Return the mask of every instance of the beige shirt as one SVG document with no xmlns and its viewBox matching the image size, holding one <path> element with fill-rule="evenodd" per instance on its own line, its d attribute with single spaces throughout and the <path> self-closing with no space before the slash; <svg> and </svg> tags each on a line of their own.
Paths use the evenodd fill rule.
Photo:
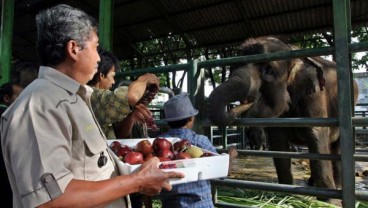
<svg viewBox="0 0 368 208">
<path fill-rule="evenodd" d="M 114 163 L 107 151 L 106 139 L 96 121 L 88 105 L 92 89 L 81 85 L 58 71 L 47 67 L 41 67 L 38 78 L 27 87 L 16 101 L 1 118 L 1 136 L 2 150 L 14 197 L 13 198 L 14 207 L 34 207 L 52 200 L 41 180 L 41 176 L 46 173 L 51 173 L 55 178 L 60 189 L 63 193 L 69 182 L 73 179 L 93 181 L 108 179 L 117 175 Z M 99 167 L 97 161 L 102 153 L 108 158 L 106 165 Z M 110 207 L 125 207 L 124 199 L 120 199 L 114 202 Z M 84 99 L 79 95 L 85 94 Z"/>
</svg>

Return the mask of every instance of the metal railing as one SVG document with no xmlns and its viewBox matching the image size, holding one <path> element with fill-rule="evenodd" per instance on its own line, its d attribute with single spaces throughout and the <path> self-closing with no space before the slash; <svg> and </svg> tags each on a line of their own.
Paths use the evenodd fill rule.
<svg viewBox="0 0 368 208">
<path fill-rule="evenodd" d="M 222 66 L 226 66 L 237 63 L 245 63 L 276 60 L 314 56 L 328 55 L 334 53 L 337 58 L 338 85 L 339 93 L 338 99 L 339 113 L 339 118 L 256 118 L 238 119 L 231 125 L 242 126 L 286 126 L 290 127 L 313 126 L 339 126 L 340 130 L 340 135 L 341 155 L 326 155 L 307 153 L 275 152 L 263 151 L 265 152 L 239 150 L 240 154 L 257 156 L 297 158 L 315 159 L 332 160 L 342 160 L 342 190 L 333 190 L 320 188 L 289 185 L 275 184 L 228 179 L 222 180 L 211 180 L 213 186 L 227 186 L 248 189 L 254 189 L 315 196 L 335 198 L 343 199 L 343 207 L 350 208 L 355 207 L 355 200 L 368 200 L 368 192 L 355 190 L 355 175 L 354 168 L 355 161 L 368 161 L 367 156 L 360 154 L 355 154 L 354 149 L 354 143 L 350 140 L 354 135 L 354 126 L 368 126 L 368 119 L 364 117 L 358 118 L 353 118 L 352 113 L 351 99 L 352 97 L 350 87 L 351 79 L 351 70 L 345 70 L 350 68 L 350 64 L 349 53 L 364 51 L 368 51 L 368 42 L 362 43 L 349 44 L 350 30 L 349 7 L 350 1 L 346 0 L 333 0 L 334 28 L 335 46 L 315 49 L 306 49 L 284 52 L 237 57 L 204 61 L 193 60 L 187 64 L 174 65 L 163 67 L 157 67 L 131 71 L 118 74 L 117 77 L 126 76 L 135 76 L 147 73 L 165 73 L 183 70 L 187 71 L 187 77 L 188 91 L 193 104 L 200 111 L 196 129 L 197 128 L 214 125 L 201 113 L 204 108 L 204 80 L 203 76 L 204 72 L 203 68 Z M 241 207 L 222 203 L 215 203 L 219 207 Z M 162 121 L 156 121 L 157 125 L 165 125 Z"/>
</svg>

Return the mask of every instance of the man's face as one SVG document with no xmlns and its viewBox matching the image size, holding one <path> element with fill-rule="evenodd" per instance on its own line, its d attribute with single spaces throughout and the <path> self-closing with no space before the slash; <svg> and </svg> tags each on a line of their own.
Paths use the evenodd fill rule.
<svg viewBox="0 0 368 208">
<path fill-rule="evenodd" d="M 115 84 L 115 79 L 114 81 L 115 73 L 115 67 L 113 66 L 109 71 L 106 76 L 102 75 L 101 74 L 99 86 L 102 89 L 107 89 L 107 90 L 112 88 L 113 84 Z"/>
<path fill-rule="evenodd" d="M 100 60 L 99 53 L 98 55 L 97 49 L 99 42 L 97 34 L 94 32 L 92 32 L 91 36 L 85 43 L 85 45 L 83 49 L 79 49 L 78 56 L 77 70 L 78 70 L 77 74 L 81 77 L 78 78 L 81 84 L 85 85 L 88 81 L 92 79 L 94 75 L 97 71 L 98 63 Z"/>
</svg>

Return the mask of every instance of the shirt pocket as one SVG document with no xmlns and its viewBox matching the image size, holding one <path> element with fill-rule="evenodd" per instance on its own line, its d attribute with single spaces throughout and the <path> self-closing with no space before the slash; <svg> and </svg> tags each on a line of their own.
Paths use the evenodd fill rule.
<svg viewBox="0 0 368 208">
<path fill-rule="evenodd" d="M 106 150 L 107 146 L 106 141 L 102 138 L 91 137 L 89 138 L 85 138 L 84 140 L 86 145 L 87 151 L 87 155 L 99 155 Z"/>
<path fill-rule="evenodd" d="M 85 179 L 88 180 L 98 180 L 110 178 L 112 170 L 114 170 L 111 160 L 107 151 L 107 146 L 104 139 L 95 137 L 93 138 L 89 138 L 85 139 L 86 151 L 84 169 L 85 173 Z M 102 159 L 102 158 L 106 158 L 105 162 L 101 165 L 101 163 L 99 166 L 99 159 L 103 160 Z"/>
</svg>

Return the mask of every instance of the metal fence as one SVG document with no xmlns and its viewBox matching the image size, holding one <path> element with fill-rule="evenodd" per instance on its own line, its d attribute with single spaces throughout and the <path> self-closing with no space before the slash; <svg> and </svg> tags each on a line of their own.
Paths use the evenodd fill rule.
<svg viewBox="0 0 368 208">
<path fill-rule="evenodd" d="M 353 117 L 353 112 L 351 102 L 351 91 L 350 86 L 352 75 L 350 68 L 350 53 L 364 51 L 368 51 L 368 42 L 351 44 L 350 41 L 350 1 L 346 0 L 333 0 L 334 32 L 334 47 L 329 47 L 310 49 L 297 50 L 288 52 L 282 52 L 252 56 L 235 57 L 215 60 L 203 61 L 194 60 L 186 64 L 174 65 L 163 67 L 146 68 L 118 74 L 117 77 L 123 77 L 140 75 L 146 73 L 165 73 L 184 70 L 187 71 L 188 89 L 189 94 L 194 106 L 199 110 L 198 120 L 196 128 L 199 132 L 204 127 L 209 127 L 214 125 L 200 112 L 204 112 L 204 68 L 208 68 L 222 66 L 226 66 L 240 62 L 244 63 L 276 60 L 335 54 L 336 58 L 337 68 L 339 96 L 338 97 L 339 114 L 338 118 L 257 118 L 237 119 L 233 125 L 238 126 L 289 126 L 293 127 L 314 126 L 339 126 L 340 134 L 341 155 L 325 155 L 310 153 L 239 150 L 240 155 L 249 155 L 267 157 L 278 157 L 332 160 L 341 160 L 342 164 L 342 190 L 337 190 L 291 185 L 273 184 L 262 182 L 243 181 L 230 179 L 210 181 L 214 187 L 223 186 L 279 192 L 342 199 L 343 207 L 350 208 L 355 207 L 355 200 L 368 200 L 368 192 L 364 191 L 357 191 L 352 184 L 355 184 L 355 161 L 364 161 L 368 162 L 367 156 L 363 154 L 355 154 L 355 144 L 351 138 L 354 136 L 354 127 L 364 126 L 368 126 L 368 121 L 366 117 Z M 216 207 L 240 207 L 242 206 L 232 205 L 217 202 Z M 165 124 L 161 121 L 157 121 L 158 126 Z"/>
</svg>

